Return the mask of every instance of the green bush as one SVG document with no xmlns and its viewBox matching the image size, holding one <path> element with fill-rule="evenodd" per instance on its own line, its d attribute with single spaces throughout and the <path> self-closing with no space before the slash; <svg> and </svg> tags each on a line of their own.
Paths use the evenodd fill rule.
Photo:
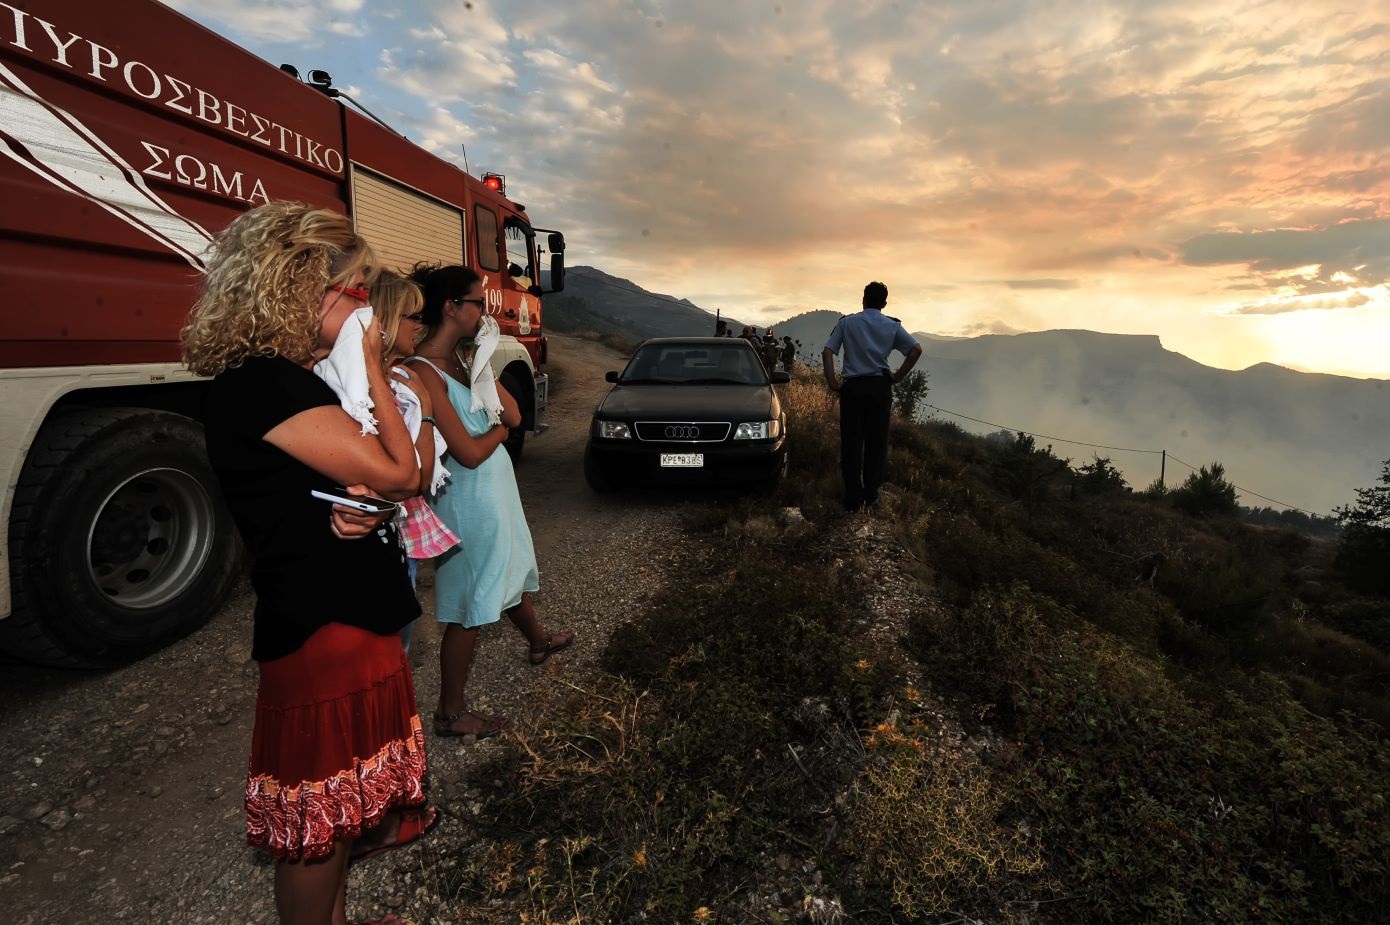
<svg viewBox="0 0 1390 925">
<path fill-rule="evenodd" d="M 1350 586 L 1365 593 L 1390 597 L 1390 459 L 1382 465 L 1379 483 L 1369 488 L 1356 490 L 1357 502 L 1336 511 L 1342 530 L 1336 562 Z"/>
<path fill-rule="evenodd" d="M 1377 731 L 1349 720 L 1340 725 L 1306 712 L 1279 681 L 1262 674 L 1207 699 L 1189 694 L 1155 663 L 1095 628 L 1074 625 L 1054 603 L 1021 586 L 983 594 L 966 622 L 927 617 L 919 631 L 933 639 L 921 652 L 928 669 L 999 710 L 1020 748 L 1002 753 L 993 780 L 1013 793 L 1007 811 L 1040 834 L 1051 873 L 1077 900 L 1061 914 L 1065 920 L 1109 922 L 1274 921 L 1330 922 L 1371 920 L 1390 897 L 1390 836 L 1383 779 L 1390 766 L 1390 750 Z"/>
<path fill-rule="evenodd" d="M 654 601 L 646 614 L 615 631 L 602 658 L 607 678 L 596 690 L 579 695 L 545 723 L 516 731 L 520 751 L 488 773 L 518 782 L 494 800 L 487 834 L 522 845 L 509 863 L 530 865 L 529 880 L 512 869 L 509 881 L 526 883 L 532 896 L 545 896 L 548 910 L 582 908 L 592 921 L 686 921 L 693 910 L 757 874 L 752 861 L 771 845 L 808 837 L 822 822 L 810 807 L 824 804 L 858 772 L 854 750 L 823 748 L 827 735 L 855 739 L 854 730 L 879 722 L 901 666 L 863 647 L 848 630 L 850 617 L 837 592 L 839 579 L 823 565 L 802 563 L 770 546 L 741 561 L 730 550 L 708 562 L 704 579 Z M 809 699 L 826 704 L 825 729 L 796 722 L 798 707 Z"/>
<path fill-rule="evenodd" d="M 1224 466 L 1219 462 L 1213 462 L 1210 467 L 1204 465 L 1196 472 L 1190 474 L 1180 487 L 1168 494 L 1169 499 L 1176 508 L 1192 516 L 1199 517 L 1234 515 L 1239 511 L 1235 486 L 1226 480 Z"/>
</svg>

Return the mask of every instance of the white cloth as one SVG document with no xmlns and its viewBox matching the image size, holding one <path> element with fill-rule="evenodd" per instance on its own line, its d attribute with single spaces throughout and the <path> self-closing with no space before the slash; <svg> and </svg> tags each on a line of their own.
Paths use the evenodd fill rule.
<svg viewBox="0 0 1390 925">
<path fill-rule="evenodd" d="M 389 382 L 401 413 L 411 437 L 412 443 L 417 442 L 422 422 L 423 414 L 418 395 L 399 379 L 410 379 L 411 375 L 409 370 L 398 365 L 391 370 L 394 376 Z M 430 491 L 431 495 L 437 494 L 449 477 L 448 469 L 442 464 L 442 458 L 447 452 L 447 443 L 436 425 L 433 429 L 435 454 L 432 463 L 433 467 Z M 423 462 L 416 460 L 423 466 Z"/>
<path fill-rule="evenodd" d="M 499 424 L 502 405 L 489 359 L 497 348 L 500 338 L 500 332 L 497 322 L 490 316 L 483 316 L 480 320 L 478 333 L 475 338 L 475 350 L 470 371 L 471 411 L 485 410 L 489 424 Z"/>
<path fill-rule="evenodd" d="M 377 421 L 372 414 L 373 402 L 370 396 L 362 334 L 373 320 L 373 310 L 369 305 L 356 310 L 344 323 L 330 354 L 314 366 L 313 371 L 330 386 L 337 395 L 344 410 L 362 425 L 361 435 L 378 434 Z M 379 358 L 373 357 L 373 362 L 379 362 Z M 355 319 L 359 327 L 352 326 Z"/>
</svg>

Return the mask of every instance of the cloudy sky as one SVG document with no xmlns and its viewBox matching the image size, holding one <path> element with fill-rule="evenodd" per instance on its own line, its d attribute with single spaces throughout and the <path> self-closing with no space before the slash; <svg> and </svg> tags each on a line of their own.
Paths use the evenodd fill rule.
<svg viewBox="0 0 1390 925">
<path fill-rule="evenodd" d="M 1164 345 L 1210 365 L 1238 368 L 1266 360 L 1302 369 L 1390 379 L 1390 0 L 1129 0 L 1125 2 L 994 0 L 702 0 L 505 0 L 171 0 L 173 6 L 273 62 L 321 68 L 417 142 L 446 158 L 506 173 L 510 192 L 540 224 L 566 230 L 571 264 L 586 264 L 747 320 L 772 321 L 812 308 L 854 310 L 866 280 L 883 279 L 891 289 L 891 310 L 913 329 L 953 335 L 1069 328 L 1161 335 Z"/>
</svg>

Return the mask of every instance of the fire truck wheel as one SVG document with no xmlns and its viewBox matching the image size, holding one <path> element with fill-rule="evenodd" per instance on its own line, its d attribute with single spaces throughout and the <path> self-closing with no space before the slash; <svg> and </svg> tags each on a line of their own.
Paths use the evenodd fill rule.
<svg viewBox="0 0 1390 925">
<path fill-rule="evenodd" d="M 509 370 L 503 372 L 499 378 L 501 383 L 514 398 L 522 409 L 528 408 L 532 400 L 531 391 Z M 504 444 L 514 466 L 520 462 L 522 455 L 526 434 L 524 419 L 523 426 L 515 428 L 511 428 Z"/>
<path fill-rule="evenodd" d="M 44 424 L 36 437 L 17 486 L 10 526 L 13 613 L 0 622 L 0 647 L 27 660 L 64 667 L 105 667 L 129 661 L 183 636 L 205 623 L 222 604 L 238 571 L 240 545 L 206 456 L 200 425 L 182 415 L 142 409 L 97 409 L 68 412 Z"/>
</svg>

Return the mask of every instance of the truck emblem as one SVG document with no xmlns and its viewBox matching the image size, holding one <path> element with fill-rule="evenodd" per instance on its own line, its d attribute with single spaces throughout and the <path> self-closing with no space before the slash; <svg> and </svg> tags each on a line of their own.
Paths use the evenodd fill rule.
<svg viewBox="0 0 1390 925">
<path fill-rule="evenodd" d="M 141 174 L 70 113 L 42 99 L 13 72 L 0 64 L 0 149 L 1 153 L 60 189 L 88 200 L 175 253 L 199 270 L 204 269 L 201 255 L 213 237 L 205 229 L 181 215 L 147 186 Z"/>
</svg>

